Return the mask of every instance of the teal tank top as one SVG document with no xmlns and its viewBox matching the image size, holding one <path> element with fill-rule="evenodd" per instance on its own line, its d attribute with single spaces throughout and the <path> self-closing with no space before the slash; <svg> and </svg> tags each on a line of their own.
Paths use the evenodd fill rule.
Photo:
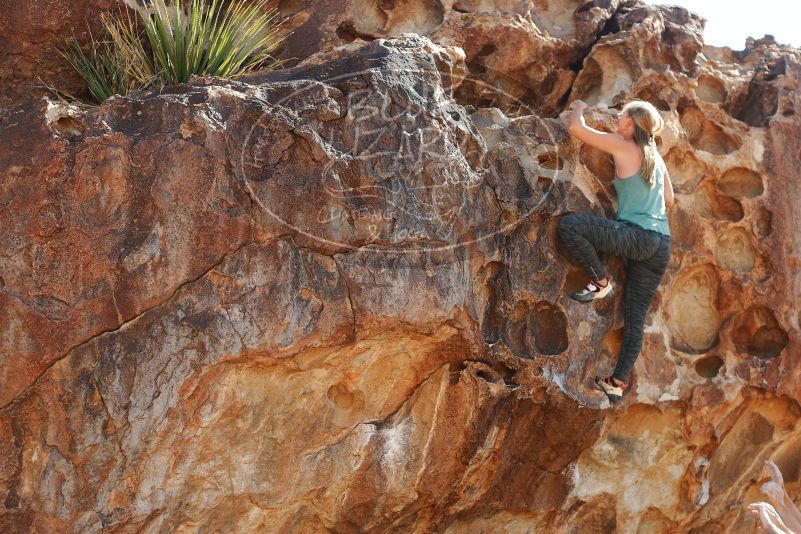
<svg viewBox="0 0 801 534">
<path fill-rule="evenodd" d="M 665 163 L 657 152 L 656 163 L 655 182 L 653 188 L 649 188 L 640 171 L 628 178 L 622 179 L 615 177 L 614 185 L 618 198 L 617 220 L 630 222 L 645 229 L 655 231 L 668 236 L 670 235 L 664 196 L 664 181 Z"/>
</svg>

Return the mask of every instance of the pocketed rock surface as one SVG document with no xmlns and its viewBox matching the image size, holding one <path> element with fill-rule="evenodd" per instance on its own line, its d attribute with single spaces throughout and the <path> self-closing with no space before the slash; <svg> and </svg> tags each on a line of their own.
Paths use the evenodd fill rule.
<svg viewBox="0 0 801 534">
<path fill-rule="evenodd" d="M 0 109 L 0 523 L 7 532 L 624 532 L 754 532 L 746 504 L 758 499 L 764 459 L 778 463 L 792 497 L 801 501 L 801 341 L 797 295 L 801 292 L 800 245 L 796 200 L 801 192 L 801 54 L 768 38 L 748 41 L 742 52 L 703 45 L 703 20 L 683 9 L 630 2 L 373 2 L 353 0 L 316 11 L 315 34 L 302 7 L 289 2 L 297 27 L 286 53 L 310 35 L 323 35 L 295 67 L 232 81 L 208 79 L 86 107 L 39 98 Z M 587 124 L 613 130 L 617 104 L 640 97 L 655 103 L 667 124 L 658 139 L 678 200 L 670 212 L 673 258 L 647 320 L 644 347 L 633 373 L 632 393 L 612 408 L 592 379 L 613 369 L 622 333 L 621 296 L 587 306 L 564 296 L 587 281 L 556 242 L 555 227 L 566 212 L 613 216 L 612 161 L 605 155 L 571 140 L 563 125 L 566 104 L 577 97 L 588 102 Z M 607 259 L 617 281 L 626 279 L 623 263 Z"/>
</svg>

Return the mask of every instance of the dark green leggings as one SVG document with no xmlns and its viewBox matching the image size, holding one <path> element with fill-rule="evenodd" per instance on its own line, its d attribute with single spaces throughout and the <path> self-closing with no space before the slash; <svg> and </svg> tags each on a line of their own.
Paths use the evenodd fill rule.
<svg viewBox="0 0 801 534">
<path fill-rule="evenodd" d="M 623 337 L 616 367 L 613 376 L 619 380 L 626 382 L 642 347 L 645 318 L 670 259 L 670 237 L 654 231 L 644 229 L 632 223 L 595 216 L 570 214 L 560 220 L 557 234 L 571 256 L 594 281 L 606 277 L 606 271 L 598 258 L 598 253 L 610 254 L 624 259 L 627 274 L 623 297 L 623 308 L 624 322 Z"/>
</svg>

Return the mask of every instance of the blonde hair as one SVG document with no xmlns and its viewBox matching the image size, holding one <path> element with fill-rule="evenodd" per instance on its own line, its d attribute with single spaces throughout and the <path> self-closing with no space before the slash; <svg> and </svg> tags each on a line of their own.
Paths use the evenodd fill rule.
<svg viewBox="0 0 801 534">
<path fill-rule="evenodd" d="M 634 123 L 634 141 L 643 151 L 643 162 L 640 171 L 649 187 L 653 187 L 655 181 L 657 166 L 657 148 L 654 136 L 664 128 L 664 120 L 656 108 L 651 103 L 641 100 L 632 100 L 622 107 L 621 113 L 627 113 Z"/>
</svg>

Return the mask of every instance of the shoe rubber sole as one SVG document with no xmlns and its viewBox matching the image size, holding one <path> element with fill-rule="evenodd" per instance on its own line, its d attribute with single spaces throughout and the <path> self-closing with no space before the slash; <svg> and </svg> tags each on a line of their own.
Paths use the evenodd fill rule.
<svg viewBox="0 0 801 534">
<path fill-rule="evenodd" d="M 606 298 L 615 297 L 615 291 L 613 287 L 607 294 L 602 297 L 595 298 L 589 297 L 591 298 L 582 298 L 577 296 L 577 294 L 573 293 L 567 294 L 571 299 L 577 302 L 585 303 L 589 303 L 598 300 L 602 300 Z"/>
<path fill-rule="evenodd" d="M 602 379 L 602 377 L 596 376 L 595 381 L 596 386 L 600 391 L 604 392 L 609 400 L 612 404 L 616 404 L 622 400 L 622 395 L 611 394 L 606 391 L 599 383 Z"/>
</svg>

